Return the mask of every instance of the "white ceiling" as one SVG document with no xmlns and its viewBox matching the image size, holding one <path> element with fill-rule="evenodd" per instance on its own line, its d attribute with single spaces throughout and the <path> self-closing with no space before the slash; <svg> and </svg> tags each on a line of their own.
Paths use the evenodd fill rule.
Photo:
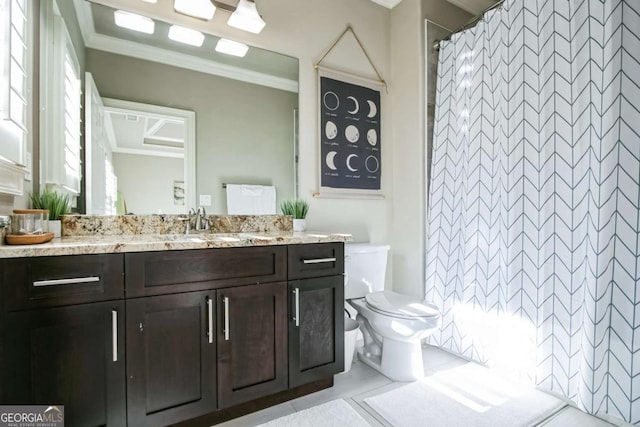
<svg viewBox="0 0 640 427">
<path fill-rule="evenodd" d="M 107 120 L 107 129 L 112 152 L 169 157 L 184 157 L 184 143 L 186 136 L 186 125 L 183 119 L 157 115 L 141 111 L 118 109 L 105 108 Z"/>
<path fill-rule="evenodd" d="M 402 1 L 403 0 L 372 0 L 373 2 L 388 8 L 391 9 Z"/>
<path fill-rule="evenodd" d="M 496 0 L 446 0 L 449 2 L 474 15 L 479 15 L 485 10 L 490 7 L 498 1 Z"/>
<path fill-rule="evenodd" d="M 186 54 L 201 60 L 211 61 L 226 66 L 237 67 L 239 73 L 244 70 L 265 75 L 297 82 L 298 76 L 298 60 L 287 56 L 252 47 L 244 58 L 239 58 L 216 52 L 215 46 L 220 37 L 205 33 L 205 40 L 202 47 L 195 47 L 172 41 L 167 36 L 172 18 L 181 18 L 172 8 L 172 1 L 166 0 L 160 1 L 156 4 L 150 4 L 139 1 L 131 5 L 148 6 L 152 10 L 157 6 L 156 13 L 166 13 L 168 20 L 155 19 L 156 31 L 150 35 L 124 29 L 114 25 L 113 14 L 118 5 L 114 8 L 104 4 L 104 0 L 102 2 L 80 3 L 85 6 L 89 5 L 81 26 L 88 27 L 93 27 L 95 33 L 100 36 L 106 36 L 113 40 L 133 42 L 138 44 L 162 49 L 166 51 Z M 124 9 L 137 13 L 141 12 L 135 9 Z M 196 22 L 201 20 L 193 19 L 186 22 Z M 146 16 L 155 17 L 150 14 L 140 13 Z"/>
<path fill-rule="evenodd" d="M 499 0 L 446 0 L 450 3 L 453 4 L 466 11 L 473 15 L 478 15 L 491 6 Z M 403 0 L 372 0 L 373 2 L 388 8 L 391 9 L 401 2 Z"/>
</svg>

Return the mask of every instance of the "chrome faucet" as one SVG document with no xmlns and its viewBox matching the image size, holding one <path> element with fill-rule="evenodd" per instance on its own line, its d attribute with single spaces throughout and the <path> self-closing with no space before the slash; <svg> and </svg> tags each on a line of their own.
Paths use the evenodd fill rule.
<svg viewBox="0 0 640 427">
<path fill-rule="evenodd" d="M 206 213 L 205 208 L 201 206 L 202 207 L 199 207 L 196 213 L 195 224 L 195 230 L 209 230 L 209 223 L 206 217 Z"/>
<path fill-rule="evenodd" d="M 192 209 L 190 209 L 187 214 L 186 216 L 181 216 L 176 219 L 185 223 L 185 234 L 190 234 L 191 230 L 191 215 L 195 215 L 195 211 Z"/>
</svg>

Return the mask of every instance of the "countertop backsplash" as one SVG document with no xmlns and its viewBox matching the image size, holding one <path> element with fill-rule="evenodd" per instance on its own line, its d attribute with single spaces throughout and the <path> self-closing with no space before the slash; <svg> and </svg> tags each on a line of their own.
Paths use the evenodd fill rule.
<svg viewBox="0 0 640 427">
<path fill-rule="evenodd" d="M 62 217 L 62 237 L 101 236 L 159 234 L 178 234 L 185 233 L 187 215 L 170 215 L 117 215 L 113 216 L 93 215 L 66 215 Z M 281 215 L 207 215 L 210 226 L 209 233 L 231 233 L 264 232 L 269 233 L 293 231 L 293 217 Z M 190 216 L 191 225 L 195 223 L 195 215 Z"/>
<path fill-rule="evenodd" d="M 348 242 L 352 240 L 351 234 L 328 232 L 293 232 L 293 217 L 277 215 L 253 216 L 207 216 L 211 228 L 207 230 L 185 234 L 186 215 L 137 215 L 109 216 L 67 215 L 62 217 L 62 237 L 54 239 L 48 243 L 33 245 L 5 245 L 0 247 L 0 259 L 9 258 L 94 254 L 220 248 L 324 243 L 337 242 Z M 195 215 L 189 219 L 194 223 Z"/>
</svg>

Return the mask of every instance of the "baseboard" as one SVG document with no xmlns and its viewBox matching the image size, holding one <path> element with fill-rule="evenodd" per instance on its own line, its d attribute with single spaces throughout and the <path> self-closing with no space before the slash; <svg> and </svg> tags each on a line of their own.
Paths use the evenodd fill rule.
<svg viewBox="0 0 640 427">
<path fill-rule="evenodd" d="M 228 408 L 213 412 L 209 414 L 189 420 L 174 424 L 174 426 L 187 427 L 207 427 L 217 424 L 285 402 L 296 398 L 322 390 L 333 386 L 334 381 L 333 377 L 310 383 L 291 389 Z"/>
</svg>

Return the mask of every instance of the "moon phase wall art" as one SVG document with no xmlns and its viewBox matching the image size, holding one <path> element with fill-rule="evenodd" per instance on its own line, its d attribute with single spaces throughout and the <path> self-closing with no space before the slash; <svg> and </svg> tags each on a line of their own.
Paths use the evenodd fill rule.
<svg viewBox="0 0 640 427">
<path fill-rule="evenodd" d="M 359 83 L 358 79 L 335 74 L 321 69 L 319 73 L 320 149 L 320 171 L 321 193 L 355 193 L 380 194 L 381 186 L 381 173 L 380 96 L 380 89 L 377 85 L 366 82 Z"/>
</svg>

